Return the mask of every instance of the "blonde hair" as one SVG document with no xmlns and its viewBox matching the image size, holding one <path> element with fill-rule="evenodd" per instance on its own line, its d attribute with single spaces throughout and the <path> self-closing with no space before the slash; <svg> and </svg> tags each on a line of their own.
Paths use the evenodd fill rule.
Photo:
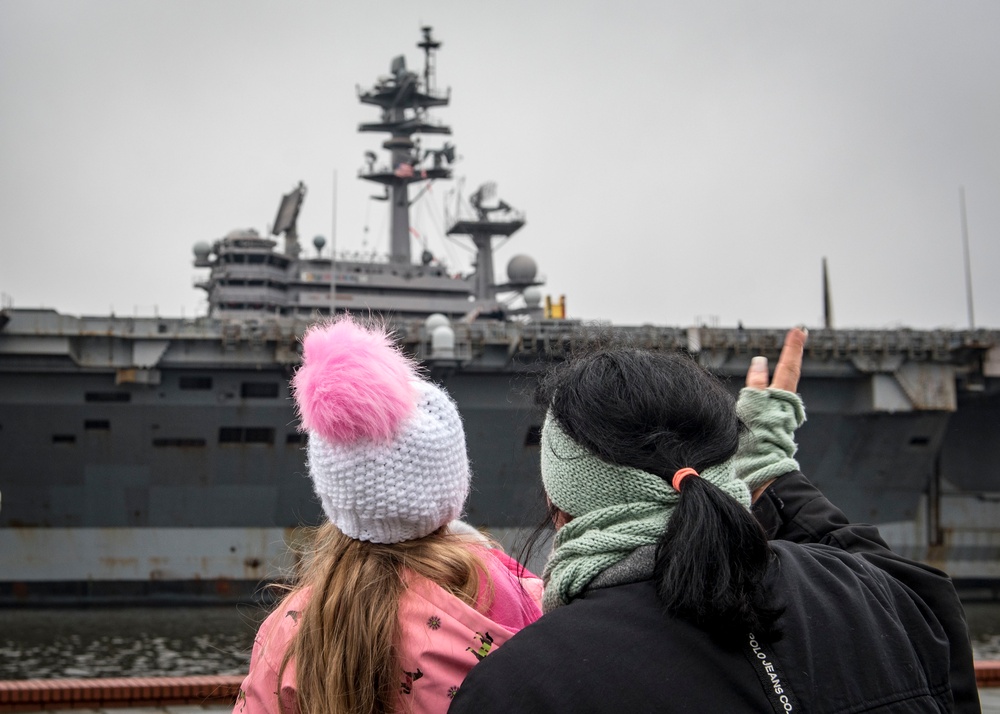
<svg viewBox="0 0 1000 714">
<path fill-rule="evenodd" d="M 304 589 L 310 590 L 307 604 L 301 610 L 295 635 L 279 666 L 279 683 L 290 661 L 295 662 L 298 707 L 301 714 L 379 714 L 396 711 L 399 705 L 399 691 L 402 668 L 398 658 L 401 629 L 398 614 L 400 600 L 405 590 L 404 569 L 430 580 L 472 607 L 493 595 L 484 563 L 469 545 L 470 537 L 450 534 L 446 526 L 422 538 L 391 544 L 381 544 L 355 540 L 345 535 L 329 522 L 315 529 L 310 549 L 302 563 L 300 579 L 286 598 Z"/>
</svg>

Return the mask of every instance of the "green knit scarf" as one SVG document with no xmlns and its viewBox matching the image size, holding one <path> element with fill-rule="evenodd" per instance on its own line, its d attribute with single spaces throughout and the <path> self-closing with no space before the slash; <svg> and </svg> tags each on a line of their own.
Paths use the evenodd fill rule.
<svg viewBox="0 0 1000 714">
<path fill-rule="evenodd" d="M 552 552 L 543 572 L 545 585 L 543 608 L 546 613 L 569 602 L 583 591 L 596 575 L 627 557 L 638 547 L 655 544 L 663 533 L 679 497 L 669 482 L 656 475 L 636 468 L 611 464 L 596 457 L 566 434 L 549 412 L 543 426 L 541 440 L 541 474 L 547 495 L 556 506 L 574 518 L 557 532 Z M 785 392 L 775 398 L 772 394 L 781 390 L 742 390 L 753 394 L 739 397 L 750 405 L 741 416 L 750 425 L 751 436 L 741 441 L 741 451 L 731 460 L 704 470 L 700 476 L 734 498 L 749 510 L 751 484 L 770 480 L 769 474 L 792 463 L 783 473 L 798 468 L 787 449 L 795 450 L 791 434 L 804 417 L 798 396 Z M 784 418 L 774 415 L 776 410 L 784 414 Z"/>
</svg>

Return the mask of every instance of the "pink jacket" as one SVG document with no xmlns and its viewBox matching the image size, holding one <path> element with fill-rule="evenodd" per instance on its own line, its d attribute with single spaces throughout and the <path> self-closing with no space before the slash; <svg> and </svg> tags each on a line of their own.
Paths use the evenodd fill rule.
<svg viewBox="0 0 1000 714">
<path fill-rule="evenodd" d="M 470 545 L 480 551 L 492 581 L 493 599 L 485 612 L 474 609 L 429 580 L 413 574 L 407 577 L 408 586 L 400 602 L 402 672 L 400 676 L 400 698 L 406 701 L 406 710 L 415 713 L 445 712 L 464 678 L 474 665 L 524 627 L 540 617 L 542 581 L 501 551 Z M 301 591 L 287 600 L 262 623 L 255 639 L 249 670 L 240 691 L 232 714 L 278 714 L 278 668 L 295 632 L 299 611 L 307 603 L 308 593 Z M 286 669 L 280 685 L 282 706 L 286 714 L 298 714 L 294 661 Z"/>
</svg>

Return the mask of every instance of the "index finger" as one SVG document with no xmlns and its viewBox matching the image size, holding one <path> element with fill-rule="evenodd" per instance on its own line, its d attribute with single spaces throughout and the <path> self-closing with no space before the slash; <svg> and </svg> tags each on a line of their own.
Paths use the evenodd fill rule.
<svg viewBox="0 0 1000 714">
<path fill-rule="evenodd" d="M 772 378 L 771 387 L 791 392 L 796 392 L 800 378 L 804 347 L 807 339 L 807 331 L 803 328 L 793 328 L 786 333 L 785 341 Z"/>
</svg>

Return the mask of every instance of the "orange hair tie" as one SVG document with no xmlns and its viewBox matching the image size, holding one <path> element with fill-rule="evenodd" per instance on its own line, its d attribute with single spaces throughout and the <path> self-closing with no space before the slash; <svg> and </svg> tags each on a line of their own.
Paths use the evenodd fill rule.
<svg viewBox="0 0 1000 714">
<path fill-rule="evenodd" d="M 680 491 L 681 482 L 689 476 L 699 476 L 698 472 L 694 469 L 689 467 L 685 467 L 676 471 L 672 479 L 672 485 L 675 490 Z"/>
</svg>

